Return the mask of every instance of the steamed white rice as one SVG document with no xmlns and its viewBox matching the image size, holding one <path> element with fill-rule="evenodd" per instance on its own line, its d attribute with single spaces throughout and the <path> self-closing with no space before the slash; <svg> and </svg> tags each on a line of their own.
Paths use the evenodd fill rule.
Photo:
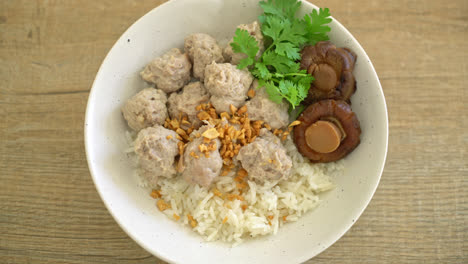
<svg viewBox="0 0 468 264">
<path fill-rule="evenodd" d="M 279 228 L 286 223 L 296 221 L 304 214 L 317 207 L 320 202 L 319 194 L 335 188 L 331 178 L 343 172 L 343 161 L 323 164 L 312 164 L 299 153 L 290 137 L 284 143 L 288 155 L 292 158 L 293 164 L 290 177 L 284 180 L 270 182 L 260 185 L 252 181 L 247 181 L 248 185 L 241 194 L 243 201 L 236 199 L 231 200 L 214 195 L 213 188 L 215 188 L 224 194 L 240 194 L 234 179 L 236 172 L 232 170 L 228 175 L 218 177 L 211 186 L 207 188 L 187 183 L 180 177 L 167 178 L 161 177 L 155 182 L 148 178 L 138 176 L 139 185 L 159 190 L 164 200 L 172 208 L 162 211 L 166 216 L 192 229 L 203 237 L 207 241 L 213 241 L 218 240 L 227 242 L 235 245 L 242 242 L 245 238 L 271 234 L 276 234 Z M 192 216 L 196 222 L 196 226 L 192 227 L 191 222 L 187 216 Z M 181 216 L 178 221 L 174 215 Z M 132 146 L 127 152 L 132 153 Z"/>
</svg>

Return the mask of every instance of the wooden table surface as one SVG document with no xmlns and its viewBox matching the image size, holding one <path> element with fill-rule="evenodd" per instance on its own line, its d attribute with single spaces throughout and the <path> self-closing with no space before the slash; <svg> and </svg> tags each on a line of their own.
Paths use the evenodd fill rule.
<svg viewBox="0 0 468 264">
<path fill-rule="evenodd" d="M 96 191 L 87 167 L 83 139 L 83 125 L 87 97 L 97 70 L 106 54 L 121 34 L 138 18 L 164 1 L 152 0 L 82 0 L 78 1 L 18 0 L 0 0 L 0 255 L 0 263 L 162 263 L 131 240 L 119 227 L 107 211 Z M 464 0 L 397 0 L 393 1 L 379 0 L 315 0 L 316 5 L 330 8 L 335 18 L 345 25 L 360 42 L 373 62 L 381 80 L 388 104 L 390 131 L 388 158 L 379 188 L 370 204 L 357 223 L 334 245 L 308 263 L 468 263 L 468 156 L 468 108 L 467 104 L 468 48 L 468 2 Z"/>
</svg>

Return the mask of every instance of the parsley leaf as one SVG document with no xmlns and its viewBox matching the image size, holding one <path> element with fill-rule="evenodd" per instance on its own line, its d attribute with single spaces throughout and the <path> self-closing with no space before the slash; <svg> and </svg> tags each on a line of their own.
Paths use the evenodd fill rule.
<svg viewBox="0 0 468 264">
<path fill-rule="evenodd" d="M 331 31 L 330 27 L 325 25 L 333 21 L 330 17 L 329 9 L 327 8 L 324 9 L 320 8 L 318 12 L 314 10 L 309 14 L 304 15 L 305 27 L 307 31 L 307 38 L 311 44 L 315 45 L 316 42 L 329 40 L 327 33 Z"/>
<path fill-rule="evenodd" d="M 262 33 L 267 36 L 274 40 L 275 40 L 279 39 L 284 28 L 288 28 L 290 26 L 290 22 L 286 20 L 281 19 L 280 17 L 268 16 L 266 19 L 265 23 L 262 24 Z"/>
<path fill-rule="evenodd" d="M 258 4 L 263 8 L 265 14 L 267 15 L 269 14 L 277 16 L 283 19 L 287 19 L 289 20 L 294 19 L 296 13 L 300 7 L 301 3 L 299 1 L 293 0 L 270 0 L 266 1 L 262 1 Z M 260 19 L 260 22 L 264 23 L 263 19 Z M 260 16 L 263 17 L 265 16 Z"/>
<path fill-rule="evenodd" d="M 290 104 L 292 109 L 295 109 L 295 107 L 299 106 L 302 101 L 306 98 L 308 91 L 310 87 L 310 82 L 303 81 L 297 82 L 292 81 L 294 80 L 288 79 L 283 79 L 278 82 L 279 84 L 277 88 L 277 89 L 283 98 L 287 100 Z"/>
<path fill-rule="evenodd" d="M 284 96 L 281 93 L 278 89 L 276 85 L 271 81 L 269 81 L 265 82 L 259 81 L 259 86 L 257 87 L 265 87 L 266 91 L 269 96 L 269 99 L 274 102 L 280 104 L 282 101 Z"/>
<path fill-rule="evenodd" d="M 246 58 L 242 59 L 237 67 L 241 69 L 248 67 L 251 72 L 259 81 L 259 87 L 265 87 L 267 93 L 273 102 L 280 103 L 285 99 L 290 105 L 290 109 L 294 110 L 298 107 L 298 113 L 302 112 L 304 106 L 300 104 L 307 96 L 310 85 L 314 78 L 304 70 L 300 70 L 300 64 L 296 61 L 300 60 L 300 51 L 306 43 L 314 44 L 319 41 L 328 40 L 327 33 L 331 30 L 327 24 L 332 21 L 328 8 L 315 10 L 300 19 L 295 16 L 300 7 L 301 2 L 297 0 L 266 0 L 259 3 L 264 12 L 259 18 L 262 24 L 261 28 L 265 44 L 265 49 L 260 58 L 256 58 L 259 48 L 257 41 L 245 30 L 237 29 L 231 45 L 234 52 L 247 54 Z"/>
<path fill-rule="evenodd" d="M 281 42 L 276 45 L 276 52 L 280 55 L 288 57 L 290 59 L 294 60 L 298 60 L 302 57 L 300 57 L 300 52 L 299 48 L 295 47 L 292 43 L 285 42 Z"/>
<path fill-rule="evenodd" d="M 255 68 L 252 72 L 252 74 L 256 77 L 260 79 L 269 80 L 272 76 L 272 75 L 264 63 L 258 62 L 255 64 Z"/>
<path fill-rule="evenodd" d="M 304 44 L 306 43 L 307 39 L 305 35 L 304 36 L 305 26 L 302 21 L 298 20 L 295 20 L 289 23 L 284 23 L 285 27 L 283 31 L 281 37 L 277 42 L 282 42 L 287 41 L 294 44 L 298 47 L 300 47 Z"/>
<path fill-rule="evenodd" d="M 235 33 L 231 46 L 234 52 L 239 53 L 243 53 L 247 55 L 247 58 L 242 59 L 239 64 L 238 67 L 241 69 L 245 68 L 255 63 L 255 58 L 259 50 L 258 42 L 251 36 L 247 30 L 243 30 L 238 28 Z"/>
<path fill-rule="evenodd" d="M 262 60 L 265 65 L 268 65 L 272 67 L 279 73 L 285 74 L 298 71 L 300 66 L 295 61 L 288 58 L 284 56 L 278 54 L 272 51 L 265 51 L 262 56 Z"/>
</svg>

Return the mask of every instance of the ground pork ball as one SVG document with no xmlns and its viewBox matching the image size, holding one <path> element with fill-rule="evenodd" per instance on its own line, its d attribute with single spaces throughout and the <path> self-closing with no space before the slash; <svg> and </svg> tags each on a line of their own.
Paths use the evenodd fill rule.
<svg viewBox="0 0 468 264">
<path fill-rule="evenodd" d="M 262 129 L 260 132 L 260 136 L 256 138 L 253 142 L 241 148 L 236 159 L 239 160 L 242 166 L 248 173 L 250 179 L 262 183 L 266 181 L 277 180 L 288 177 L 292 166 L 292 159 L 286 154 L 286 150 L 280 141 L 281 140 L 266 129 Z"/>
<path fill-rule="evenodd" d="M 156 182 L 158 176 L 171 177 L 176 173 L 174 165 L 174 160 L 178 152 L 178 143 L 177 134 L 173 131 L 165 128 L 159 125 L 146 128 L 140 131 L 135 141 L 134 150 L 137 155 L 140 166 L 146 179 L 153 184 Z"/>
<path fill-rule="evenodd" d="M 215 144 L 215 150 L 209 152 L 209 157 L 206 157 L 205 154 L 200 151 L 199 147 L 203 142 L 203 137 L 196 138 L 185 147 L 183 158 L 183 165 L 184 169 L 182 173 L 182 176 L 187 182 L 197 184 L 206 187 L 210 185 L 215 178 L 219 176 L 223 165 L 223 161 L 219 152 L 221 142 L 217 139 L 211 140 L 212 144 Z M 198 130 L 191 133 L 198 133 L 203 134 L 206 130 L 212 128 L 206 124 Z M 205 144 L 209 146 L 209 143 Z"/>
<path fill-rule="evenodd" d="M 173 93 L 169 96 L 168 103 L 168 109 L 170 117 L 173 119 L 179 118 L 179 114 L 185 114 L 188 116 L 188 120 L 196 127 L 198 127 L 201 125 L 201 121 L 196 116 L 198 112 L 195 108 L 200 104 L 209 102 L 210 96 L 201 82 L 194 82 L 190 83 L 184 87 L 181 93 Z"/>
<path fill-rule="evenodd" d="M 170 93 L 176 91 L 181 88 L 191 80 L 190 71 L 192 66 L 187 54 L 183 54 L 179 49 L 173 48 L 162 56 L 155 59 L 149 64 L 145 68 L 140 74 L 145 81 L 156 84 L 156 87 L 167 93 Z"/>
<path fill-rule="evenodd" d="M 206 67 L 205 76 L 205 87 L 212 96 L 211 98 L 211 102 L 218 113 L 225 112 L 229 112 L 229 107 L 231 103 L 237 108 L 243 105 L 247 97 L 247 92 L 253 80 L 253 76 L 246 70 L 239 70 L 234 65 L 227 63 L 218 64 L 214 62 Z"/>
<path fill-rule="evenodd" d="M 246 103 L 248 116 L 252 120 L 262 120 L 269 124 L 272 129 L 278 129 L 287 126 L 289 122 L 288 103 L 283 100 L 281 104 L 277 104 L 269 99 L 269 96 L 266 92 L 264 87 L 257 89 L 259 81 L 255 80 L 252 85 L 251 89 L 255 90 L 255 96 L 251 100 Z"/>
<path fill-rule="evenodd" d="M 128 124 L 133 130 L 138 131 L 144 128 L 152 126 L 157 124 L 162 125 L 165 121 L 168 116 L 166 106 L 167 99 L 166 95 L 162 90 L 151 88 L 146 88 L 139 92 L 126 102 L 122 109 L 123 116 L 127 120 Z"/>
<path fill-rule="evenodd" d="M 200 81 L 204 80 L 205 67 L 213 62 L 223 62 L 224 60 L 221 49 L 214 38 L 206 34 L 202 33 L 198 33 L 187 36 L 185 40 L 184 47 L 190 58 L 193 63 L 193 73 L 194 77 L 199 79 Z"/>
</svg>

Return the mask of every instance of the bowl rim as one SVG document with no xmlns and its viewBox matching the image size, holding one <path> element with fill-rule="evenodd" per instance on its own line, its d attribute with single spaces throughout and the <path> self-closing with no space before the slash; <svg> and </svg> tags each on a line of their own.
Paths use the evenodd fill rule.
<svg viewBox="0 0 468 264">
<path fill-rule="evenodd" d="M 116 215 L 114 211 L 111 207 L 108 200 L 104 199 L 102 187 L 97 184 L 94 166 L 91 160 L 90 145 L 90 132 L 88 126 L 92 111 L 91 107 L 91 102 L 95 101 L 96 87 L 96 83 L 103 71 L 103 66 L 118 43 L 125 41 L 126 35 L 142 20 L 150 16 L 157 8 L 170 7 L 173 3 L 187 0 L 172 0 L 163 3 L 152 9 L 139 18 L 126 29 L 115 42 L 107 53 L 99 68 L 90 90 L 87 102 L 84 124 L 84 139 L 87 164 L 96 189 L 107 210 L 121 229 L 134 241 L 140 246 L 147 251 L 158 258 L 169 263 L 173 261 L 171 258 L 158 251 L 151 248 L 128 230 L 126 227 Z M 371 201 L 379 185 L 386 163 L 388 151 L 389 125 L 388 120 L 388 110 L 386 101 L 380 80 L 374 67 L 366 52 L 356 38 L 337 20 L 331 16 L 336 26 L 348 34 L 353 42 L 356 43 L 357 48 L 361 49 L 365 57 L 362 59 L 366 60 L 370 67 L 372 75 L 376 77 L 378 85 L 375 89 L 378 89 L 379 96 L 382 100 L 385 116 L 383 124 L 385 133 L 384 152 L 382 163 L 381 162 L 378 178 L 373 187 L 366 200 L 361 203 L 360 208 L 354 218 L 354 222 L 350 222 L 345 224 L 337 236 L 329 241 L 324 247 L 309 255 L 305 254 L 297 257 L 297 260 L 301 263 L 313 258 L 323 252 L 338 241 L 358 220 Z M 299 0 L 302 4 L 307 5 L 314 10 L 320 8 L 305 0 Z"/>
</svg>

